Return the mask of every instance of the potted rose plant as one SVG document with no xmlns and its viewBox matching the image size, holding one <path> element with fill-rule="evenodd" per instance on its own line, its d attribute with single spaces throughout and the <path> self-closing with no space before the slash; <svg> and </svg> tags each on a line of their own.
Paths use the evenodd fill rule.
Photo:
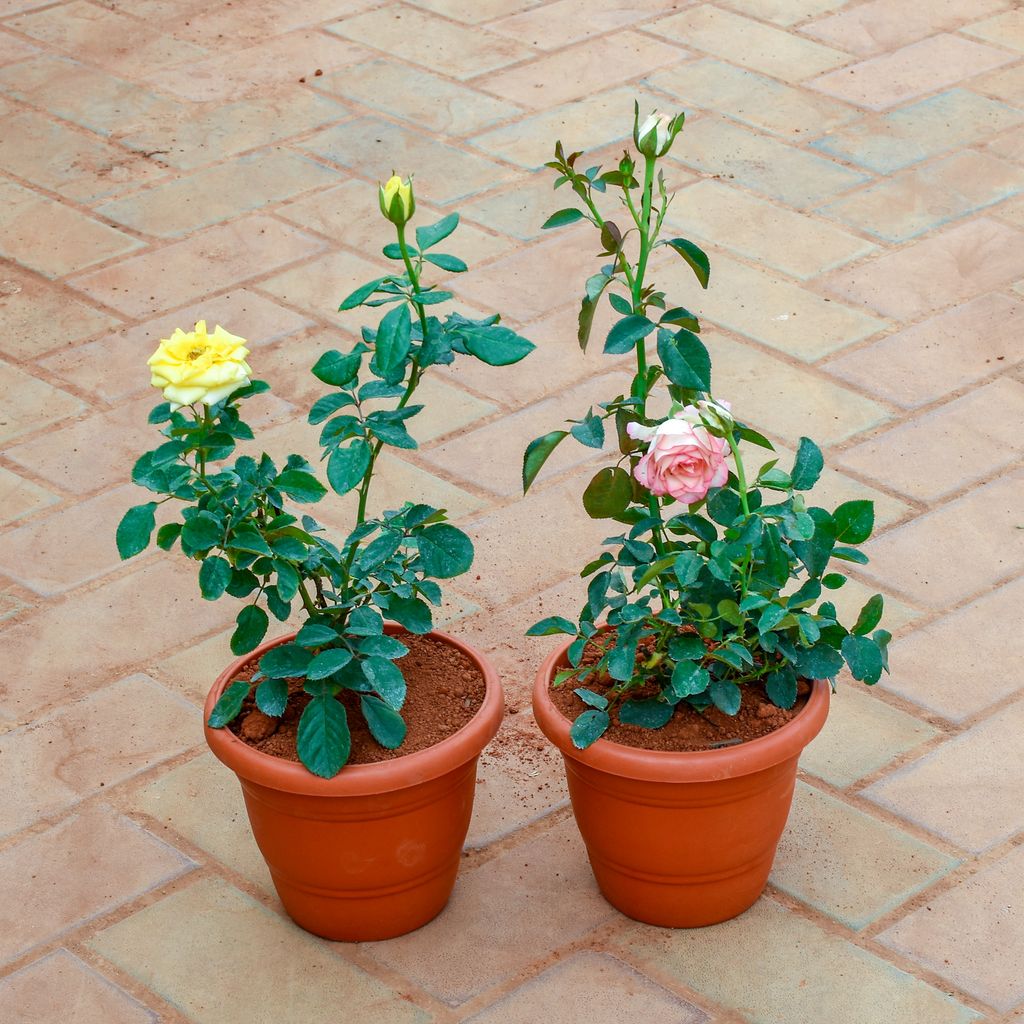
<svg viewBox="0 0 1024 1024">
<path fill-rule="evenodd" d="M 303 508 L 328 494 L 310 462 L 295 454 L 279 467 L 268 455 L 232 457 L 237 442 L 254 438 L 241 413 L 246 401 L 269 386 L 252 378 L 244 340 L 201 323 L 162 342 L 149 361 L 153 382 L 165 395 L 148 419 L 161 427 L 162 442 L 136 462 L 132 480 L 161 496 L 128 511 L 117 530 L 118 548 L 125 559 L 147 548 L 159 505 L 179 501 L 182 515 L 156 529 L 156 544 L 197 561 L 200 591 L 208 601 L 226 595 L 244 601 L 229 645 L 238 659 L 226 667 L 211 688 L 206 708 L 206 736 L 214 754 L 238 774 L 252 828 L 287 911 L 305 929 L 336 940 L 384 939 L 420 926 L 443 909 L 454 883 L 473 804 L 477 757 L 498 728 L 504 706 L 498 676 L 481 653 L 433 628 L 432 608 L 442 601 L 441 581 L 466 573 L 475 554 L 470 539 L 438 509 L 412 499 L 398 508 L 370 516 L 368 500 L 378 457 L 385 448 L 416 449 L 409 425 L 424 406 L 412 402 L 425 371 L 462 354 L 495 366 L 517 362 L 534 346 L 498 323 L 498 316 L 475 320 L 450 312 L 442 321 L 430 309 L 452 295 L 423 280 L 428 264 L 453 273 L 467 269 L 460 259 L 434 250 L 458 225 L 457 213 L 405 236 L 415 205 L 411 183 L 395 176 L 380 189 L 381 212 L 396 228 L 396 240 L 383 251 L 401 267 L 353 291 L 340 308 L 387 306 L 387 313 L 350 351 L 324 351 L 311 370 L 328 390 L 309 411 L 309 422 L 323 425 L 320 439 L 328 484 L 337 495 L 358 494 L 352 531 L 335 543 Z M 284 623 L 295 611 L 302 623 L 298 631 L 266 641 L 271 616 Z"/>
<path fill-rule="evenodd" d="M 824 464 L 815 442 L 802 437 L 791 468 L 770 457 L 753 470 L 752 452 L 774 446 L 711 392 L 711 361 L 696 317 L 649 281 L 648 259 L 659 247 L 678 254 L 706 289 L 710 270 L 708 256 L 689 240 L 660 236 L 670 199 L 658 165 L 683 126 L 683 118 L 654 115 L 633 127 L 639 167 L 628 151 L 615 169 L 577 169 L 580 155 L 555 147 L 556 188 L 568 184 L 581 205 L 555 212 L 546 228 L 588 219 L 600 233 L 606 264 L 587 281 L 579 319 L 579 342 L 585 349 L 596 307 L 604 295 L 620 316 L 605 339 L 605 353 L 636 353 L 636 372 L 630 391 L 529 444 L 524 461 L 524 489 L 529 487 L 544 461 L 569 434 L 596 448 L 603 448 L 607 423 L 619 441 L 616 463 L 597 472 L 582 496 L 587 514 L 611 522 L 605 548 L 580 574 L 588 580 L 586 601 L 576 621 L 554 615 L 531 627 L 530 635 L 569 634 L 537 674 L 533 706 L 540 728 L 564 755 L 573 808 L 599 885 L 609 901 L 631 917 L 662 926 L 699 926 L 725 920 L 750 907 L 764 888 L 792 800 L 799 753 L 824 725 L 830 684 L 845 665 L 856 679 L 873 684 L 887 667 L 888 633 L 878 628 L 883 598 L 871 597 L 850 629 L 839 622 L 835 605 L 821 597 L 847 583 L 832 562 L 866 562 L 857 546 L 871 534 L 874 509 L 869 501 L 847 501 L 832 511 L 808 503 Z M 615 191 L 625 211 L 626 232 L 600 210 L 602 195 Z"/>
</svg>

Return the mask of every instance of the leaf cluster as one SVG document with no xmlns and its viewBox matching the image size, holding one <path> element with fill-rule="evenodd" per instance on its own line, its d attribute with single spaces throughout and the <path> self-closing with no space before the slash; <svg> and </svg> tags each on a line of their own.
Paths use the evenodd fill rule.
<svg viewBox="0 0 1024 1024">
<path fill-rule="evenodd" d="M 604 341 L 604 351 L 612 356 L 635 353 L 637 368 L 630 389 L 531 442 L 524 453 L 523 486 L 527 491 L 554 450 L 568 438 L 603 451 L 610 433 L 619 448 L 614 464 L 599 469 L 582 494 L 586 513 L 621 526 L 581 575 L 588 580 L 587 599 L 576 621 L 553 615 L 532 626 L 528 635 L 567 634 L 574 637 L 556 686 L 571 681 L 584 706 L 571 731 L 577 747 L 586 747 L 604 733 L 616 712 L 620 721 L 650 728 L 664 727 L 680 705 L 738 714 L 744 686 L 760 685 L 777 707 L 792 708 L 801 679 L 834 679 L 845 665 L 856 679 L 873 684 L 887 668 L 888 632 L 881 628 L 882 596 L 871 597 L 849 629 L 841 623 L 828 593 L 845 585 L 848 577 L 832 563 L 866 563 L 859 546 L 873 531 L 873 509 L 870 501 L 849 501 L 831 511 L 808 503 L 806 493 L 817 483 L 825 461 L 818 446 L 803 437 L 792 468 L 783 471 L 772 457 L 748 481 L 742 454 L 749 446 L 775 451 L 769 439 L 726 413 L 712 400 L 712 362 L 696 316 L 647 279 L 649 254 L 663 245 L 679 256 L 703 289 L 710 283 L 710 259 L 693 241 L 660 236 L 670 201 L 656 155 L 644 155 L 640 167 L 627 150 L 615 170 L 577 169 L 581 152 L 567 153 L 559 142 L 548 167 L 556 172 L 555 189 L 569 186 L 579 205 L 557 211 L 543 224 L 547 229 L 588 220 L 599 233 L 605 264 L 586 283 L 579 312 L 579 344 L 586 350 L 599 303 L 605 300 L 617 315 Z M 727 442 L 735 465 L 726 483 L 692 506 L 682 505 L 641 487 L 634 471 L 647 446 L 634 438 L 665 420 L 647 415 L 648 398 L 658 385 L 668 392 L 672 413 L 700 414 L 699 426 Z M 628 217 L 625 233 L 598 205 L 601 197 L 614 193 Z"/>
<path fill-rule="evenodd" d="M 425 264 L 456 274 L 467 269 L 460 259 L 430 250 L 456 229 L 457 213 L 416 231 L 416 246 L 407 244 L 403 225 L 383 253 L 404 263 L 404 272 L 375 279 L 348 295 L 340 308 L 390 306 L 375 329 L 366 328 L 350 351 L 326 350 L 311 371 L 330 390 L 311 406 L 309 422 L 322 425 L 319 441 L 329 486 L 336 495 L 358 492 L 354 528 L 336 545 L 312 516 L 292 511 L 289 504 L 314 505 L 329 493 L 304 457 L 292 454 L 280 469 L 268 455 L 234 457 L 237 442 L 254 440 L 254 431 L 241 419 L 240 404 L 269 386 L 255 380 L 214 406 L 198 405 L 175 410 L 163 402 L 149 415 L 164 439 L 136 462 L 131 479 L 160 497 L 128 510 L 116 531 L 122 559 L 141 553 L 153 540 L 166 551 L 178 543 L 183 554 L 199 563 L 199 589 L 207 601 L 227 595 L 246 602 L 237 617 L 230 648 L 239 656 L 255 650 L 265 639 L 272 616 L 283 623 L 300 603 L 304 623 L 294 640 L 265 650 L 251 679 L 234 680 L 223 692 L 209 721 L 217 729 L 236 719 L 250 695 L 264 714 L 279 717 L 300 687 L 309 697 L 298 724 L 298 754 L 310 772 L 332 778 L 348 761 L 351 739 L 345 706 L 338 698 L 346 689 L 359 695 L 359 708 L 374 739 L 391 750 L 401 745 L 407 729 L 401 715 L 407 687 L 399 662 L 409 648 L 384 628 L 387 620 L 414 634 L 428 634 L 443 593 L 438 582 L 467 572 L 475 555 L 469 536 L 448 522 L 444 510 L 408 500 L 401 508 L 370 517 L 366 512 L 375 465 L 383 448 L 416 449 L 408 424 L 424 407 L 410 402 L 425 369 L 464 355 L 498 367 L 519 361 L 534 345 L 501 325 L 497 316 L 475 320 L 450 312 L 442 321 L 428 309 L 452 296 L 422 283 Z M 180 519 L 156 527 L 157 507 L 173 499 L 183 504 Z"/>
</svg>

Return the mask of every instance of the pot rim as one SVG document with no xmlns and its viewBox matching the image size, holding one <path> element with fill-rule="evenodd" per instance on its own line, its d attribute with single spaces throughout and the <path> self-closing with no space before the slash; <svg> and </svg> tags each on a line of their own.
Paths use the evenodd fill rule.
<svg viewBox="0 0 1024 1024">
<path fill-rule="evenodd" d="M 423 636 L 447 643 L 470 658 L 485 679 L 484 702 L 471 719 L 456 732 L 432 746 L 382 762 L 347 765 L 331 780 L 311 773 L 304 765 L 262 752 L 248 745 L 227 728 L 213 729 L 207 723 L 213 708 L 230 679 L 244 666 L 271 649 L 294 639 L 295 632 L 264 642 L 247 654 L 235 659 L 219 674 L 208 695 L 203 712 L 204 731 L 207 742 L 215 756 L 244 779 L 276 790 L 310 796 L 337 797 L 370 795 L 407 788 L 432 780 L 477 757 L 497 732 L 504 715 L 504 700 L 500 679 L 490 661 L 473 646 L 442 631 L 433 630 Z M 385 623 L 385 632 L 390 634 L 407 632 L 395 624 Z"/>
<path fill-rule="evenodd" d="M 638 780 L 669 783 L 704 782 L 733 778 L 760 771 L 797 756 L 815 737 L 823 727 L 829 708 L 830 685 L 824 680 L 813 680 L 810 698 L 804 708 L 785 725 L 764 736 L 727 748 L 699 751 L 659 751 L 627 746 L 602 737 L 584 750 L 577 749 L 570 738 L 571 723 L 553 703 L 549 691 L 556 668 L 567 660 L 567 653 L 571 640 L 567 640 L 549 654 L 537 672 L 533 694 L 533 708 L 535 719 L 542 732 L 564 755 L 595 769 Z"/>
</svg>

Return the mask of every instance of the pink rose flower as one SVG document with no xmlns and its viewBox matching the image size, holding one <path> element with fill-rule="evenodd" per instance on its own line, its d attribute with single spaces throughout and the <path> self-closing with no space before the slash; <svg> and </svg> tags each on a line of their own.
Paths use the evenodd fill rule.
<svg viewBox="0 0 1024 1024">
<path fill-rule="evenodd" d="M 669 496 L 688 505 L 703 500 L 710 488 L 723 486 L 728 478 L 728 467 L 725 460 L 728 447 L 725 439 L 714 436 L 702 425 L 695 425 L 679 417 L 668 419 L 651 431 L 649 451 L 640 459 L 634 471 L 636 479 L 656 496 Z M 652 428 L 640 428 L 646 433 Z M 635 439 L 648 440 L 647 436 Z"/>
</svg>

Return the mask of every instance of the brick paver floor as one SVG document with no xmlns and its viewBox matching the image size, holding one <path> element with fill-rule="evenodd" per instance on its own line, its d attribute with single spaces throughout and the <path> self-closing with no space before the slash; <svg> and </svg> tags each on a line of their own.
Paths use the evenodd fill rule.
<svg viewBox="0 0 1024 1024">
<path fill-rule="evenodd" d="M 1024 5 L 1017 0 L 128 0 L 0 0 L 0 828 L 0 1020 L 14 1024 L 222 1024 L 620 1021 L 905 1024 L 1024 1021 L 1024 368 Z M 269 449 L 316 451 L 303 417 L 313 391 L 307 369 L 323 347 L 350 344 L 359 318 L 334 312 L 339 299 L 383 264 L 374 183 L 393 169 L 414 173 L 423 210 L 464 212 L 457 250 L 474 268 L 452 285 L 470 309 L 500 308 L 540 349 L 507 372 L 472 366 L 436 375 L 422 450 L 387 458 L 381 492 L 445 503 L 476 538 L 477 569 L 450 587 L 449 625 L 495 658 L 507 685 L 509 718 L 485 758 L 470 842 L 452 905 L 431 925 L 397 941 L 348 947 L 312 939 L 284 918 L 247 829 L 235 780 L 202 745 L 199 704 L 227 653 L 231 606 L 199 601 L 192 567 L 158 552 L 120 565 L 112 528 L 135 496 L 128 467 L 152 435 L 143 418 L 153 401 L 143 363 L 160 336 L 203 315 L 253 340 L 253 364 L 275 387 L 258 416 Z M 597 895 L 566 801 L 561 770 L 531 721 L 527 694 L 547 643 L 520 637 L 531 620 L 577 606 L 579 566 L 604 532 L 583 518 L 578 497 L 600 454 L 559 453 L 526 501 L 518 497 L 518 457 L 526 442 L 624 380 L 621 362 L 575 350 L 575 305 L 593 246 L 582 228 L 543 236 L 538 225 L 556 207 L 542 163 L 558 134 L 573 146 L 603 146 L 628 135 L 633 98 L 691 114 L 671 160 L 674 227 L 709 244 L 714 276 L 705 294 L 678 268 L 670 292 L 706 316 L 719 394 L 789 451 L 804 432 L 827 445 L 826 498 L 874 497 L 881 525 L 868 567 L 839 595 L 850 608 L 878 587 L 888 596 L 895 673 L 875 690 L 842 684 L 824 735 L 810 748 L 769 891 L 742 919 L 699 932 L 656 931 L 621 918 Z M 326 502 L 323 517 L 343 526 L 349 505 Z"/>
</svg>

